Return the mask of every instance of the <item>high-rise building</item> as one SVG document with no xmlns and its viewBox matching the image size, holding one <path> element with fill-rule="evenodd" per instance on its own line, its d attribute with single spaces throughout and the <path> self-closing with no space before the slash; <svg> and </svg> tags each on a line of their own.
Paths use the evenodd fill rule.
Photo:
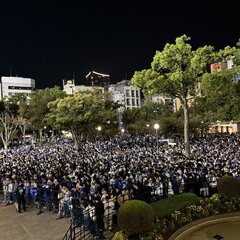
<svg viewBox="0 0 240 240">
<path fill-rule="evenodd" d="M 30 78 L 16 77 L 8 76 L 10 77 L 3 76 L 1 77 L 0 88 L 0 99 L 2 99 L 5 97 L 10 97 L 14 95 L 19 93 L 28 95 L 29 94 L 35 90 L 35 80 Z"/>
</svg>

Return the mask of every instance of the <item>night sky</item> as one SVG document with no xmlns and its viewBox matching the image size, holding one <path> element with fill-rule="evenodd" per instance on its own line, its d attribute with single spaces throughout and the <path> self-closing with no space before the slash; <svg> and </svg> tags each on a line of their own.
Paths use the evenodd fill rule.
<svg viewBox="0 0 240 240">
<path fill-rule="evenodd" d="M 207 44 L 212 45 L 217 49 L 230 45 L 234 46 L 240 37 L 240 26 L 239 9 L 234 1 L 229 0 L 224 3 L 212 0 L 193 1 L 155 1 L 151 0 L 143 1 L 130 0 L 126 1 L 108 0 L 74 0 L 59 1 L 51 0 L 46 1 L 42 0 L 6 0 L 0 2 L 0 26 L 1 30 L 0 45 L 0 75 L 30 77 L 35 79 L 37 88 L 53 87 L 57 85 L 62 87 L 62 79 L 72 79 L 75 74 L 75 84 L 86 84 L 85 75 L 92 70 L 110 74 L 110 82 L 114 83 L 126 78 L 130 79 L 135 71 L 149 67 L 156 50 L 161 50 L 167 42 L 174 43 L 176 37 L 186 34 L 192 38 L 191 44 L 196 48 Z"/>
</svg>

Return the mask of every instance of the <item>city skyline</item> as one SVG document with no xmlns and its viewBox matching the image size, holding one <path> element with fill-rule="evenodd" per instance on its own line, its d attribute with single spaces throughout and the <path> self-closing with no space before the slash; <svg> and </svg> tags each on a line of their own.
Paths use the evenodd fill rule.
<svg viewBox="0 0 240 240">
<path fill-rule="evenodd" d="M 1 57 L 0 62 L 0 76 L 14 76 L 35 78 L 37 88 L 52 87 L 56 85 L 62 86 L 62 80 L 75 78 L 76 84 L 86 84 L 85 76 L 92 70 L 110 75 L 110 83 L 115 83 L 124 79 L 131 79 L 134 72 L 149 67 L 156 50 L 162 50 L 166 43 L 174 43 L 176 37 L 186 34 L 191 37 L 191 45 L 195 48 L 205 45 L 212 45 L 217 49 L 222 48 L 228 45 L 233 46 L 240 39 L 240 31 L 238 27 L 237 8 L 229 1 L 223 5 L 216 1 L 187 2 L 161 1 L 113 1 L 89 1 L 84 3 L 76 1 L 43 1 L 35 2 L 28 0 L 14 0 L 0 3 L 2 11 L 0 18 L 1 37 L 0 42 Z"/>
</svg>

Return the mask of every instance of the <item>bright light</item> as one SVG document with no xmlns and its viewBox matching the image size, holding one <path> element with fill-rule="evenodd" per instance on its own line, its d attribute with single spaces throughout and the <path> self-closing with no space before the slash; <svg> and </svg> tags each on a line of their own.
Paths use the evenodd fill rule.
<svg viewBox="0 0 240 240">
<path fill-rule="evenodd" d="M 123 134 L 125 131 L 125 129 L 122 128 L 121 131 Z"/>
<path fill-rule="evenodd" d="M 99 125 L 96 129 L 99 131 L 103 130 L 102 129 L 101 125 L 100 127 Z"/>
<path fill-rule="evenodd" d="M 158 130 L 160 126 L 158 123 L 155 123 L 154 125 L 154 129 Z"/>
<path fill-rule="evenodd" d="M 146 127 L 150 127 L 150 124 L 146 124 Z"/>
</svg>

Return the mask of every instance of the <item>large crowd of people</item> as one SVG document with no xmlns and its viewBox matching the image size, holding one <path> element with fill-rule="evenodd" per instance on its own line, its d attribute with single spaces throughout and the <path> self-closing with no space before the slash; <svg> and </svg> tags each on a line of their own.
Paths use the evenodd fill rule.
<svg viewBox="0 0 240 240">
<path fill-rule="evenodd" d="M 4 196 L 4 202 L 13 203 L 18 203 L 17 211 L 26 210 L 26 204 L 32 204 L 39 207 L 42 199 L 44 203 L 44 209 L 50 211 L 54 210 L 58 212 L 58 217 L 68 216 L 75 221 L 77 211 L 81 217 L 78 221 L 89 220 L 88 226 L 96 222 L 99 229 L 112 229 L 112 217 L 123 201 L 133 197 L 149 202 L 154 198 L 159 198 L 184 192 L 193 192 L 200 196 L 207 197 L 216 191 L 218 178 L 226 174 L 230 174 L 236 177 L 240 176 L 240 134 L 207 134 L 191 141 L 191 158 L 187 159 L 184 155 L 184 149 L 181 139 L 177 139 L 177 145 L 169 145 L 160 141 L 156 145 L 156 137 L 152 135 L 139 135 L 131 136 L 125 134 L 115 137 L 98 137 L 95 142 L 84 140 L 79 151 L 75 149 L 71 139 L 63 138 L 54 138 L 46 145 L 28 145 L 0 151 L 0 180 Z M 107 216 L 110 220 L 104 225 L 103 219 Z"/>
</svg>

